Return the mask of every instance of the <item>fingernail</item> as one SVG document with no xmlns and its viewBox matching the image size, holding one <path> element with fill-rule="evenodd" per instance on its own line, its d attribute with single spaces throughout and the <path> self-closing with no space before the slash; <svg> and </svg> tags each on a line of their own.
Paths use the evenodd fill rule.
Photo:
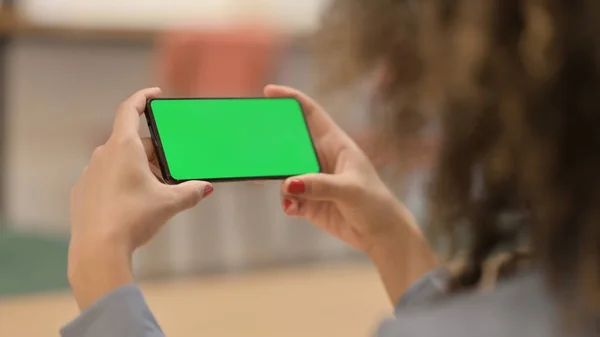
<svg viewBox="0 0 600 337">
<path fill-rule="evenodd" d="M 293 201 L 289 199 L 285 199 L 283 203 L 285 213 L 286 213 L 289 215 L 295 215 L 297 212 L 298 211 L 297 204 L 293 202 Z"/>
<path fill-rule="evenodd" d="M 208 197 L 214 190 L 213 186 L 211 185 L 207 185 L 204 189 L 204 197 Z"/>
<path fill-rule="evenodd" d="M 289 182 L 288 191 L 291 194 L 302 194 L 304 193 L 306 189 L 305 184 L 302 180 L 295 179 Z"/>
</svg>

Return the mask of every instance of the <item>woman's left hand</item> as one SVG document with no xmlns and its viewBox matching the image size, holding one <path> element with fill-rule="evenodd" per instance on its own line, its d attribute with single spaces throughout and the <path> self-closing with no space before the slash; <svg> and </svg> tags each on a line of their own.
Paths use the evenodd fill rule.
<svg viewBox="0 0 600 337">
<path fill-rule="evenodd" d="M 69 279 L 76 299 L 81 309 L 85 308 L 107 293 L 116 288 L 133 282 L 131 271 L 131 258 L 134 250 L 149 241 L 166 222 L 176 214 L 194 206 L 213 191 L 212 185 L 206 182 L 192 181 L 172 186 L 161 183 L 152 172 L 153 151 L 152 143 L 141 139 L 138 132 L 140 116 L 144 111 L 147 100 L 160 94 L 160 89 L 155 88 L 139 91 L 122 104 L 117 111 L 112 134 L 107 142 L 95 150 L 90 161 L 71 193 L 71 239 L 69 249 Z"/>
</svg>

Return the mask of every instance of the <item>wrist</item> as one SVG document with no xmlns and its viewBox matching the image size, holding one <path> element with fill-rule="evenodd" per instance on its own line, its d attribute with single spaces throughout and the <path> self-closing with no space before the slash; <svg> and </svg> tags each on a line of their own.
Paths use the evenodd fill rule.
<svg viewBox="0 0 600 337">
<path fill-rule="evenodd" d="M 418 227 L 405 219 L 399 219 L 385 231 L 371 237 L 366 245 L 365 254 L 373 260 L 375 258 L 382 255 L 388 255 L 390 251 L 409 253 L 407 252 L 412 248 L 414 240 L 423 241 L 424 239 Z"/>
<path fill-rule="evenodd" d="M 364 238 L 364 252 L 368 255 L 377 254 L 377 250 L 388 249 L 387 247 L 398 246 L 406 247 L 406 243 L 416 239 L 424 239 L 420 228 L 411 212 L 385 187 L 383 192 L 379 193 L 377 198 L 378 202 L 374 213 L 378 215 L 375 219 L 370 219 L 371 223 L 364 228 L 370 228 L 370 232 Z"/>
<path fill-rule="evenodd" d="M 372 262 L 377 268 L 392 302 L 395 304 L 404 292 L 415 282 L 428 272 L 437 267 L 437 258 L 413 217 L 406 207 L 394 199 L 395 206 L 391 208 L 393 212 L 386 217 L 390 222 L 385 225 L 386 230 L 380 232 L 369 239 L 365 252 Z"/>
<path fill-rule="evenodd" d="M 112 291 L 122 286 L 133 283 L 133 277 L 131 265 L 132 254 L 126 249 L 112 245 L 82 245 L 72 241 L 70 245 L 69 252 L 68 280 L 70 284 L 76 301 L 79 307 L 82 311 L 101 298 Z"/>
<path fill-rule="evenodd" d="M 422 251 L 433 252 L 430 248 L 427 240 L 423 234 L 419 225 L 411 212 L 390 193 L 390 195 L 383 204 L 385 209 L 390 210 L 384 218 L 386 223 L 381 226 L 384 230 L 373 234 L 369 239 L 365 252 L 368 256 L 373 257 L 385 255 L 392 250 L 398 252 L 402 251 L 406 253 L 411 253 L 411 251 Z"/>
</svg>

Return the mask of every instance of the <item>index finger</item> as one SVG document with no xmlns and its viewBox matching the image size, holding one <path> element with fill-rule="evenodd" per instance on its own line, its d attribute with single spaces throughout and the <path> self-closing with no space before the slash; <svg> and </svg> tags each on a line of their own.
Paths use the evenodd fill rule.
<svg viewBox="0 0 600 337">
<path fill-rule="evenodd" d="M 148 99 L 156 97 L 160 95 L 161 91 L 159 88 L 149 88 L 138 91 L 121 104 L 118 109 L 116 115 L 113 128 L 113 133 L 118 135 L 137 134 L 139 129 L 139 116 L 144 113 L 146 105 Z"/>
</svg>

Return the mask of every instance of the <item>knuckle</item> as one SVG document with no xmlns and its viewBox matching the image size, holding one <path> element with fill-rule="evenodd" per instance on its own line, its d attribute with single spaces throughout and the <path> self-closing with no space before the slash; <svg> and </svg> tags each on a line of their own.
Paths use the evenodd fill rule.
<svg viewBox="0 0 600 337">
<path fill-rule="evenodd" d="M 354 177 L 350 177 L 352 178 L 342 180 L 337 182 L 333 187 L 337 190 L 336 192 L 340 198 L 345 199 L 353 199 L 363 194 L 365 190 L 362 183 L 360 179 Z"/>
<path fill-rule="evenodd" d="M 136 138 L 130 135 L 120 135 L 113 137 L 113 141 L 114 145 L 118 148 L 125 148 L 134 145 L 137 140 Z"/>
<path fill-rule="evenodd" d="M 328 195 L 330 191 L 330 187 L 327 185 L 328 184 L 311 182 L 306 184 L 306 187 L 309 194 L 320 195 Z"/>
<path fill-rule="evenodd" d="M 319 179 L 312 179 L 309 181 L 307 181 L 306 189 L 308 194 L 314 195 L 316 197 L 321 197 L 328 198 L 334 196 L 335 192 L 334 188 L 331 184 L 326 178 L 324 179 L 319 177 Z"/>
<path fill-rule="evenodd" d="M 359 182 L 355 180 L 350 180 L 352 181 L 349 181 L 346 187 L 346 193 L 344 193 L 344 195 L 351 196 L 355 196 L 363 192 L 363 188 Z"/>
<path fill-rule="evenodd" d="M 80 183 L 78 182 L 71 188 L 69 196 L 70 200 L 70 202 L 75 202 L 80 194 L 80 189 L 79 185 Z"/>
<path fill-rule="evenodd" d="M 81 180 L 85 178 L 87 172 L 89 167 L 89 163 L 88 165 L 84 166 L 78 178 L 78 180 L 75 186 L 76 187 L 81 181 Z M 89 162 L 95 161 L 92 157 L 92 160 Z"/>
<path fill-rule="evenodd" d="M 92 158 L 96 158 L 96 157 L 100 156 L 103 151 L 104 146 L 99 146 L 97 147 L 96 147 L 92 153 Z"/>
<path fill-rule="evenodd" d="M 129 100 L 126 100 L 119 104 L 118 109 L 117 107 L 117 112 L 118 114 L 124 112 L 122 111 L 126 111 L 129 107 Z"/>
<path fill-rule="evenodd" d="M 185 205 L 187 209 L 195 206 L 197 204 L 203 199 L 203 195 L 201 191 L 198 190 L 198 191 L 193 192 L 189 198 L 187 200 Z"/>
<path fill-rule="evenodd" d="M 178 202 L 176 196 L 172 195 L 169 195 L 165 200 L 164 204 L 164 208 L 167 213 L 172 214 L 176 212 L 177 210 Z"/>
<path fill-rule="evenodd" d="M 175 213 L 177 210 L 180 203 L 180 201 L 177 194 L 173 191 L 168 191 L 164 194 L 163 205 L 164 209 L 169 213 Z"/>
</svg>

